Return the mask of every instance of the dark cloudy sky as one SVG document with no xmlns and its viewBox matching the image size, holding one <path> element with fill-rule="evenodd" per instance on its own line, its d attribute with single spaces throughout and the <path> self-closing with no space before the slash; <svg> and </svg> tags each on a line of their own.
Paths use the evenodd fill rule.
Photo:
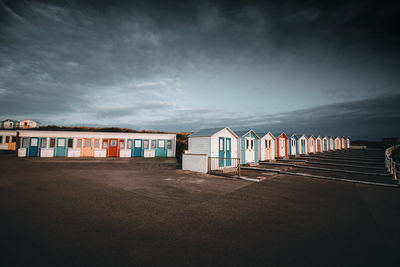
<svg viewBox="0 0 400 267">
<path fill-rule="evenodd" d="M 194 131 L 204 127 L 229 126 L 234 128 L 251 127 L 257 130 L 280 130 L 333 135 L 351 135 L 353 139 L 400 135 L 399 46 L 400 6 L 388 1 L 261 1 L 81 1 L 16 1 L 0 0 L 0 118 L 35 118 L 44 124 L 113 126 L 176 131 Z"/>
</svg>

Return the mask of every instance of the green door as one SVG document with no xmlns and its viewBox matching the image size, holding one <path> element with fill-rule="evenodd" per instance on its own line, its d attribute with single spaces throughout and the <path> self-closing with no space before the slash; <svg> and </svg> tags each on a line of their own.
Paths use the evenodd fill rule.
<svg viewBox="0 0 400 267">
<path fill-rule="evenodd" d="M 155 153 L 155 157 L 166 157 L 167 155 L 166 144 L 166 140 L 157 140 L 157 144 Z"/>
</svg>

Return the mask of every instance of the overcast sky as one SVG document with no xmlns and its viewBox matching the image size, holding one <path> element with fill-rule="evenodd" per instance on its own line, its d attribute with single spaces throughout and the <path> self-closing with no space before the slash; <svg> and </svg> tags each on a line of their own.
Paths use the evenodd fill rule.
<svg viewBox="0 0 400 267">
<path fill-rule="evenodd" d="M 370 139 L 400 135 L 400 101 L 399 76 L 400 42 L 398 29 L 400 8 L 388 1 L 334 1 L 329 3 L 292 1 L 267 1 L 263 4 L 256 1 L 142 1 L 14 1 L 0 0 L 0 118 L 33 118 L 45 124 L 130 127 L 136 129 L 146 129 L 176 131 L 194 131 L 206 127 L 225 126 L 276 131 L 282 130 L 315 134 L 349 135 L 354 139 L 365 138 Z"/>
</svg>

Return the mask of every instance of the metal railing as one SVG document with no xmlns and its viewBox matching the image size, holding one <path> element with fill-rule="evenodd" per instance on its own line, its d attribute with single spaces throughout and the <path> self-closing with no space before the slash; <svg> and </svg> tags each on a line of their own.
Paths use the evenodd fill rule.
<svg viewBox="0 0 400 267">
<path fill-rule="evenodd" d="M 209 157 L 208 160 L 208 172 L 211 173 L 220 173 L 218 174 L 227 173 L 231 174 L 233 173 L 237 173 L 240 177 L 240 158 L 229 158 L 213 157 Z"/>
<path fill-rule="evenodd" d="M 385 165 L 389 173 L 393 175 L 393 179 L 399 182 L 397 183 L 400 184 L 400 178 L 399 180 L 400 170 L 400 163 L 397 163 L 393 160 L 392 155 L 393 150 L 398 149 L 400 149 L 400 145 L 395 145 L 385 150 Z"/>
</svg>

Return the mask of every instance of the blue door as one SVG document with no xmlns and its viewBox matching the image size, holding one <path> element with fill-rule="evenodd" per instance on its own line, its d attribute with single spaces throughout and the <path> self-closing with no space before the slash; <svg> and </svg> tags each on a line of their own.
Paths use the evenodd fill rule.
<svg viewBox="0 0 400 267">
<path fill-rule="evenodd" d="M 144 155 L 143 144 L 143 140 L 141 139 L 134 139 L 134 157 L 143 157 Z"/>
<path fill-rule="evenodd" d="M 39 154 L 39 138 L 35 138 L 33 137 L 31 138 L 30 139 L 29 152 L 29 156 L 32 157 L 37 157 Z"/>
<path fill-rule="evenodd" d="M 225 150 L 225 139 L 223 137 L 219 137 L 219 166 L 222 167 L 224 166 Z"/>
<path fill-rule="evenodd" d="M 231 166 L 231 138 L 226 138 L 226 166 Z"/>
<path fill-rule="evenodd" d="M 66 138 L 57 138 L 56 143 L 56 154 L 55 152 L 56 157 L 65 157 L 66 155 Z"/>
</svg>

